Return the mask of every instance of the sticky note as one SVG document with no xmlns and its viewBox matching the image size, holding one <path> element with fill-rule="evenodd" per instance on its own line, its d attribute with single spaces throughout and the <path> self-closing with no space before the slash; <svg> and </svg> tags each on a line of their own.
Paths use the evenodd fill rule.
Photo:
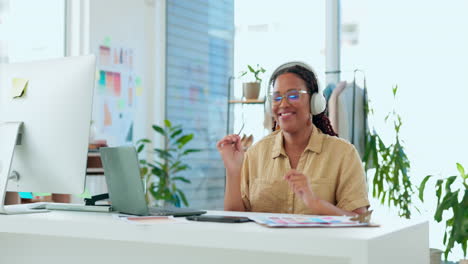
<svg viewBox="0 0 468 264">
<path fill-rule="evenodd" d="M 23 97 L 25 95 L 27 87 L 28 87 L 29 80 L 22 78 L 13 78 L 12 83 L 12 91 L 11 89 L 12 98 L 16 99 L 17 98 Z"/>
<path fill-rule="evenodd" d="M 33 199 L 33 196 L 31 192 L 19 192 L 20 197 L 24 199 Z"/>
<path fill-rule="evenodd" d="M 137 86 L 141 86 L 142 82 L 140 77 L 137 76 L 135 80 L 136 87 Z"/>
<path fill-rule="evenodd" d="M 108 36 L 107 35 L 104 39 L 104 45 L 108 47 L 110 47 L 111 43 L 111 38 Z"/>
<path fill-rule="evenodd" d="M 120 73 L 114 73 L 113 76 L 114 91 L 114 95 L 116 96 L 120 96 L 121 92 L 121 80 Z"/>
<path fill-rule="evenodd" d="M 83 193 L 79 195 L 78 196 L 78 197 L 83 198 L 91 198 L 91 196 L 92 196 L 88 190 L 89 189 L 85 189 Z"/>
<path fill-rule="evenodd" d="M 109 107 L 106 103 L 104 106 L 104 126 L 111 126 L 112 124 L 112 120 L 111 113 L 109 109 Z"/>
<path fill-rule="evenodd" d="M 117 105 L 119 110 L 124 110 L 125 108 L 125 100 L 123 99 L 119 99 L 118 101 L 118 105 Z"/>
<path fill-rule="evenodd" d="M 142 96 L 143 92 L 143 88 L 140 86 L 141 87 L 136 87 L 136 96 Z"/>
</svg>

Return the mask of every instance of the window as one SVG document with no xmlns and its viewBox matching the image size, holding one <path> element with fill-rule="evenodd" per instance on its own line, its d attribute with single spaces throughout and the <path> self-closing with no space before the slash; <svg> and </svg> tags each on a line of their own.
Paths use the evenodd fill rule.
<svg viewBox="0 0 468 264">
<path fill-rule="evenodd" d="M 7 56 L 9 62 L 16 62 L 45 59 L 63 57 L 65 54 L 65 0 L 47 0 L 41 1 L 13 0 L 0 0 L 0 21 L 0 27 L 5 27 L 3 32 L 7 32 L 8 40 L 0 42 L 0 57 L 3 56 L 5 61 Z"/>
<path fill-rule="evenodd" d="M 247 65 L 255 66 L 258 64 L 267 70 L 262 76 L 262 88 L 260 94 L 261 100 L 266 94 L 269 77 L 276 68 L 287 61 L 301 61 L 310 65 L 315 71 L 318 77 L 321 88 L 325 85 L 325 1 L 292 0 L 287 2 L 262 0 L 251 1 L 245 0 L 235 0 L 235 24 L 236 28 L 235 47 L 234 75 L 238 77 L 240 72 L 247 70 Z M 245 123 L 242 133 L 253 134 L 255 143 L 271 131 L 263 127 L 264 114 L 264 108 L 258 105 L 236 105 L 231 108 L 234 114 L 233 119 L 233 130 L 229 133 L 237 133 Z M 233 83 L 232 94 L 237 99 L 242 98 L 242 82 L 253 81 L 249 72 L 245 77 L 237 78 Z"/>
<path fill-rule="evenodd" d="M 392 110 L 392 86 L 397 84 L 399 88 L 397 102 L 397 112 L 401 115 L 403 123 L 401 132 L 411 164 L 410 177 L 414 184 L 419 184 L 426 175 L 431 174 L 453 175 L 457 174 L 455 162 L 468 166 L 468 158 L 465 152 L 468 142 L 468 138 L 465 133 L 468 129 L 466 100 L 468 93 L 465 77 L 467 68 L 466 63 L 468 59 L 468 37 L 465 33 L 468 26 L 468 19 L 464 13 L 468 8 L 468 3 L 464 1 L 454 1 L 449 4 L 440 2 L 412 2 L 399 0 L 386 3 L 363 0 L 357 1 L 342 1 L 343 42 L 342 47 L 342 79 L 351 80 L 346 73 L 356 68 L 365 69 L 370 96 L 375 113 L 375 124 L 380 135 L 388 139 L 393 135 L 393 128 L 384 123 L 385 115 Z M 443 248 L 443 225 L 432 222 L 430 228 L 430 247 Z M 422 209 L 424 216 L 431 220 L 437 203 L 434 195 L 432 201 L 428 196 Z M 457 245 L 452 256 L 454 260 L 462 259 L 462 250 Z M 435 192 L 427 186 L 426 194 Z M 413 202 L 419 201 L 415 194 Z M 418 213 L 414 211 L 415 218 Z"/>
<path fill-rule="evenodd" d="M 191 184 L 181 185 L 192 207 L 211 209 L 219 209 L 223 207 L 225 170 L 221 159 L 216 149 L 216 142 L 225 135 L 227 122 L 227 87 L 228 79 L 232 75 L 233 55 L 234 8 L 232 0 L 167 0 L 167 28 L 166 117 L 175 125 L 183 125 L 184 131 L 194 133 L 194 140 L 189 143 L 191 148 L 200 148 L 202 152 L 191 155 L 187 161 L 191 167 L 186 177 L 191 180 Z"/>
</svg>

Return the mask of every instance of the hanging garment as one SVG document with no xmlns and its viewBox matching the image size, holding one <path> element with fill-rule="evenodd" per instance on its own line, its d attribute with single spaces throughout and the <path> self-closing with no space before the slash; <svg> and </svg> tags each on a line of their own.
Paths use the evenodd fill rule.
<svg viewBox="0 0 468 264">
<path fill-rule="evenodd" d="M 338 133 L 339 137 L 347 140 L 355 146 L 362 159 L 364 155 L 365 149 L 365 138 L 367 127 L 367 118 L 365 108 L 365 104 L 367 100 L 367 95 L 365 90 L 353 82 L 347 83 L 343 81 L 338 83 L 335 89 L 333 89 L 328 101 L 328 114 L 333 129 Z"/>
<path fill-rule="evenodd" d="M 328 103 L 328 116 L 332 127 L 335 132 L 341 137 L 339 132 L 338 115 L 338 99 L 341 94 L 346 86 L 346 82 L 344 80 L 343 82 L 339 82 L 333 90 L 329 98 Z"/>
<path fill-rule="evenodd" d="M 346 139 L 356 147 L 362 159 L 364 155 L 365 149 L 365 138 L 367 126 L 367 120 L 365 108 L 365 104 L 367 96 L 365 90 L 353 82 L 346 85 L 343 91 L 338 98 L 338 133 L 340 137 Z"/>
</svg>

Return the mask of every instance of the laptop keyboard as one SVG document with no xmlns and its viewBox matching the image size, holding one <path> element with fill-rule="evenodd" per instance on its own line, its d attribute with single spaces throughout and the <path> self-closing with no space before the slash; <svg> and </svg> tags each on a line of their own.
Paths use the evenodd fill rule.
<svg viewBox="0 0 468 264">
<path fill-rule="evenodd" d="M 152 207 L 149 208 L 149 211 L 150 215 L 160 216 L 171 215 L 172 215 L 174 211 L 172 210 L 160 208 Z"/>
<path fill-rule="evenodd" d="M 189 208 L 165 208 L 149 207 L 148 210 L 149 210 L 149 214 L 155 216 L 169 216 L 167 215 L 181 216 L 198 215 L 206 213 L 206 211 L 196 210 Z"/>
</svg>

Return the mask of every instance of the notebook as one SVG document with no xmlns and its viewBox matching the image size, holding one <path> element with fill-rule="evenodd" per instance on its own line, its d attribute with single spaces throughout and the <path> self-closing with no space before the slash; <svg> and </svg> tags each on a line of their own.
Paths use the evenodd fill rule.
<svg viewBox="0 0 468 264">
<path fill-rule="evenodd" d="M 142 180 L 141 181 L 139 163 L 137 153 L 134 147 L 128 146 L 123 147 L 104 147 L 100 148 L 101 157 L 107 184 L 109 195 L 113 210 L 127 214 L 147 216 L 151 215 L 166 216 L 164 215 L 185 216 L 200 215 L 206 213 L 206 211 L 198 210 L 187 208 L 158 208 L 148 207 L 145 198 L 145 193 Z"/>
</svg>

